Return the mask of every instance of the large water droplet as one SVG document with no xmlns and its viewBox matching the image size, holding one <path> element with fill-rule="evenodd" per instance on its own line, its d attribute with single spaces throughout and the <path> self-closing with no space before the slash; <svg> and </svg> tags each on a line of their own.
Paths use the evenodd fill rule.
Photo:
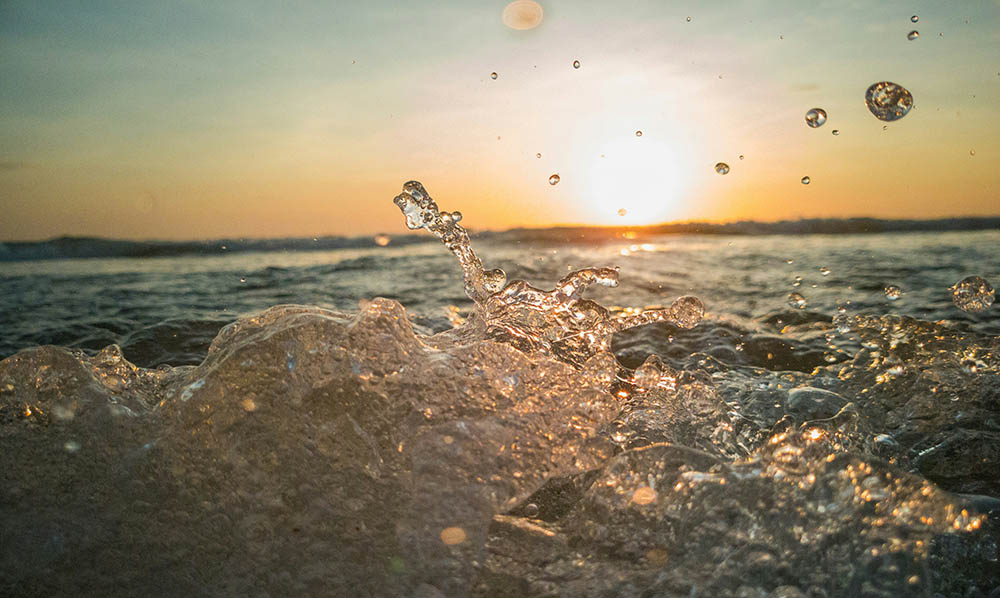
<svg viewBox="0 0 1000 598">
<path fill-rule="evenodd" d="M 543 18 L 544 12 L 540 4 L 532 0 L 514 0 L 505 7 L 502 13 L 502 22 L 507 26 L 516 30 L 529 30 L 539 25 Z"/>
<path fill-rule="evenodd" d="M 889 285 L 884 288 L 884 292 L 885 296 L 888 300 L 893 301 L 897 300 L 901 297 L 902 293 L 902 289 L 898 286 L 894 285 Z"/>
<path fill-rule="evenodd" d="M 788 305 L 793 308 L 799 309 L 803 309 L 806 305 L 806 300 L 804 296 L 796 292 L 788 294 L 787 301 Z"/>
<path fill-rule="evenodd" d="M 803 178 L 802 176 L 801 182 L 803 185 L 807 185 L 810 184 L 811 180 L 812 179 L 808 176 L 804 176 Z"/>
<path fill-rule="evenodd" d="M 725 162 L 720 162 L 715 165 L 715 170 L 718 174 L 722 175 L 729 174 L 730 168 Z"/>
<path fill-rule="evenodd" d="M 960 309 L 967 312 L 977 312 L 985 310 L 993 304 L 995 297 L 995 292 L 992 286 L 984 279 L 978 276 L 971 276 L 961 280 L 950 288 L 954 304 Z"/>
<path fill-rule="evenodd" d="M 866 90 L 865 101 L 867 106 L 874 116 L 881 120 L 890 122 L 902 118 L 909 112 L 913 105 L 913 98 L 910 92 L 900 85 L 890 82 L 882 81 L 872 85 Z"/>
<path fill-rule="evenodd" d="M 573 68 L 575 69 L 579 69 L 581 65 L 579 60 L 574 60 L 573 64 Z"/>
<path fill-rule="evenodd" d="M 821 108 L 814 108 L 807 111 L 805 115 L 805 120 L 808 126 L 813 128 L 817 128 L 823 125 L 827 119 L 827 114 L 825 110 Z"/>
<path fill-rule="evenodd" d="M 557 174 L 553 174 L 549 177 L 548 181 L 550 185 L 555 185 L 561 181 L 559 174 L 555 173 Z"/>
<path fill-rule="evenodd" d="M 907 35 L 907 39 L 911 41 L 915 40 L 915 39 L 919 38 L 919 32 L 916 30 L 911 30 Z"/>
<path fill-rule="evenodd" d="M 490 76 L 492 78 L 490 79 L 496 80 L 498 77 L 498 73 L 496 72 L 492 72 Z"/>
</svg>

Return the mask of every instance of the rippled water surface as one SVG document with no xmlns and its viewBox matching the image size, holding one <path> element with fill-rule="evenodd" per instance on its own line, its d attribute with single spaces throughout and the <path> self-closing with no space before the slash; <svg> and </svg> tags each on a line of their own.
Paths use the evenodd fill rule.
<svg viewBox="0 0 1000 598">
<path fill-rule="evenodd" d="M 586 360 L 566 360 L 480 328 L 455 258 L 437 243 L 371 249 L 142 259 L 76 260 L 6 263 L 2 270 L 0 369 L 0 594 L 12 595 L 711 596 L 990 596 L 1000 585 L 997 538 L 1000 509 L 1000 326 L 996 306 L 974 314 L 956 309 L 948 287 L 970 275 L 1000 282 L 1000 231 L 962 233 L 735 237 L 626 235 L 598 244 L 512 234 L 473 244 L 484 265 L 546 290 L 574 269 L 620 265 L 618 288 L 591 287 L 584 295 L 622 318 L 691 294 L 704 302 L 705 318 L 690 330 L 663 321 L 617 333 L 608 353 L 596 349 Z M 790 292 L 805 298 L 801 309 L 788 305 Z"/>
</svg>

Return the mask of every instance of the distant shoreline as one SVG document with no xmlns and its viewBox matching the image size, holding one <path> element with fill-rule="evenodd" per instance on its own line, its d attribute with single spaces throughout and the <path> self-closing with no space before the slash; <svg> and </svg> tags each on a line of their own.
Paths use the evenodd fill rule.
<svg viewBox="0 0 1000 598">
<path fill-rule="evenodd" d="M 543 228 L 517 228 L 504 231 L 470 231 L 477 238 L 484 240 L 549 243 L 590 241 L 596 243 L 620 240 L 625 233 L 631 233 L 629 239 L 671 234 L 724 236 L 805 235 L 834 235 L 924 232 L 962 232 L 1000 230 L 1000 216 L 934 219 L 930 220 L 901 220 L 866 218 L 828 219 L 808 219 L 772 222 L 743 221 L 724 223 L 692 222 L 672 223 L 644 226 L 563 226 Z M 218 256 L 236 253 L 278 251 L 315 251 L 341 249 L 362 249 L 379 247 L 373 235 L 359 237 L 328 236 L 313 238 L 241 239 L 219 239 L 199 241 L 135 241 L 88 237 L 65 236 L 43 241 L 22 241 L 0 242 L 0 262 L 61 259 L 166 257 L 188 255 Z M 389 248 L 434 241 L 433 236 L 408 233 L 390 236 Z"/>
</svg>

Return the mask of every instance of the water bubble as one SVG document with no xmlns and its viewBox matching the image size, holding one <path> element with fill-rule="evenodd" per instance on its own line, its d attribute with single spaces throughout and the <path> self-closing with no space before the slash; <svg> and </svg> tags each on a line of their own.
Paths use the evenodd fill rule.
<svg viewBox="0 0 1000 598">
<path fill-rule="evenodd" d="M 897 300 L 901 297 L 902 293 L 902 289 L 898 286 L 894 285 L 889 285 L 884 288 L 884 292 L 885 296 L 888 300 L 893 301 Z"/>
<path fill-rule="evenodd" d="M 623 208 L 620 208 L 617 212 L 618 215 L 620 216 L 624 216 L 627 214 L 627 210 Z"/>
<path fill-rule="evenodd" d="M 810 184 L 811 180 L 812 179 L 808 176 L 804 176 L 803 178 L 802 176 L 801 182 L 803 185 L 807 185 Z"/>
<path fill-rule="evenodd" d="M 985 310 L 993 304 L 995 297 L 995 292 L 992 286 L 984 279 L 978 276 L 971 276 L 961 280 L 950 288 L 954 304 L 960 309 L 967 312 L 977 312 Z"/>
<path fill-rule="evenodd" d="M 805 115 L 805 120 L 808 126 L 812 128 L 817 128 L 823 125 L 827 119 L 827 114 L 825 110 L 821 108 L 814 108 L 807 111 Z"/>
<path fill-rule="evenodd" d="M 831 270 L 827 267 L 824 266 L 819 268 L 819 272 L 820 272 L 822 276 L 826 277 L 827 275 L 828 277 L 831 272 Z"/>
<path fill-rule="evenodd" d="M 69 440 L 63 445 L 64 450 L 70 453 L 74 453 L 80 450 L 81 444 L 77 441 L 73 440 Z"/>
<path fill-rule="evenodd" d="M 730 169 L 727 163 L 720 162 L 715 165 L 715 171 L 721 175 L 725 175 L 729 173 Z"/>
<path fill-rule="evenodd" d="M 919 36 L 919 32 L 916 30 L 911 30 L 907 35 L 907 39 L 911 41 L 916 40 Z"/>
<path fill-rule="evenodd" d="M 573 68 L 575 69 L 579 69 L 581 65 L 580 64 L 579 60 L 574 60 L 573 64 Z"/>
<path fill-rule="evenodd" d="M 788 294 L 787 301 L 788 305 L 793 308 L 799 309 L 803 309 L 806 305 L 806 300 L 804 296 L 796 292 Z"/>
<path fill-rule="evenodd" d="M 374 237 L 374 241 L 376 245 L 384 247 L 388 245 L 391 241 L 391 237 L 387 235 L 383 234 L 379 234 Z"/>
<path fill-rule="evenodd" d="M 838 129 L 835 129 L 831 131 L 834 136 L 838 136 L 839 135 L 839 131 Z"/>
<path fill-rule="evenodd" d="M 914 15 L 910 17 L 911 22 L 916 23 L 920 20 L 919 19 L 918 15 Z"/>
<path fill-rule="evenodd" d="M 490 79 L 496 80 L 498 77 L 498 73 L 496 72 L 492 72 L 490 76 L 492 78 Z"/>
<path fill-rule="evenodd" d="M 641 137 L 643 134 L 641 130 L 637 130 L 635 133 L 635 134 L 637 137 Z"/>
<path fill-rule="evenodd" d="M 553 174 L 549 177 L 548 181 L 550 185 L 555 185 L 561 181 L 559 174 L 555 173 L 557 174 Z"/>
<path fill-rule="evenodd" d="M 913 106 L 913 98 L 910 92 L 900 85 L 891 82 L 883 81 L 871 85 L 867 90 L 865 96 L 865 103 L 874 116 L 881 120 L 889 122 L 897 120 L 905 116 Z"/>
</svg>

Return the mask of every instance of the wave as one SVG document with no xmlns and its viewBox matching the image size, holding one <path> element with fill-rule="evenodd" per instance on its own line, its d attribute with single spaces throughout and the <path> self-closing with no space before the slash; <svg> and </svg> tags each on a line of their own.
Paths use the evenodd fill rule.
<svg viewBox="0 0 1000 598">
<path fill-rule="evenodd" d="M 618 240 L 626 233 L 642 236 L 678 234 L 697 235 L 730 235 L 739 236 L 820 234 L 831 235 L 1000 230 L 1000 217 L 969 217 L 926 220 L 899 220 L 866 218 L 789 220 L 774 222 L 742 221 L 723 223 L 699 222 L 667 223 L 649 226 L 629 227 L 564 226 L 543 228 L 517 228 L 504 231 L 480 231 L 476 236 L 482 240 L 517 242 L 597 242 Z M 136 241 L 89 237 L 64 236 L 44 241 L 22 241 L 0 242 L 0 262 L 56 259 L 162 257 L 189 255 L 205 256 L 252 252 L 285 251 L 289 252 L 376 248 L 384 246 L 387 238 L 391 247 L 428 242 L 426 238 L 415 235 L 379 235 L 360 237 L 329 236 L 316 238 L 224 239 L 193 241 Z"/>
</svg>

